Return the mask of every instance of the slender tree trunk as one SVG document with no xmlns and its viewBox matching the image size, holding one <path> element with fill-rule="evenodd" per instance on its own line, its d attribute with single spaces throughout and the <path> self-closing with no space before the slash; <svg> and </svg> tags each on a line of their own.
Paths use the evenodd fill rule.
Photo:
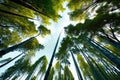
<svg viewBox="0 0 120 80">
<path fill-rule="evenodd" d="M 8 71 L 3 74 L 2 73 L 1 80 L 10 80 L 11 77 L 19 71 L 20 71 L 20 67 L 22 69 L 24 66 L 25 65 L 21 65 L 18 67 L 15 66 L 17 65 L 13 65 L 10 69 L 12 68 L 13 70 L 12 71 Z M 25 57 L 25 55 L 23 55 L 21 59 L 24 59 Z M 9 74 L 9 75 L 8 76 L 8 74 Z"/>
<path fill-rule="evenodd" d="M 20 43 L 7 48 L 6 48 L 2 50 L 0 50 L 0 56 L 2 56 L 12 51 L 13 51 L 18 48 L 22 47 L 23 45 L 37 37 L 39 34 L 26 40 Z"/>
<path fill-rule="evenodd" d="M 62 77 L 61 72 L 62 66 L 60 62 L 60 69 L 58 73 L 59 77 L 59 79 L 57 80 L 62 80 Z"/>
<path fill-rule="evenodd" d="M 24 74 L 20 74 L 22 75 L 16 80 L 22 80 L 22 79 L 24 76 L 25 74 L 26 76 L 25 72 Z"/>
<path fill-rule="evenodd" d="M 43 80 L 39 78 L 41 78 L 41 75 L 45 74 L 44 73 L 40 71 L 42 69 L 39 70 L 39 71 L 36 76 L 36 80 Z M 41 66 L 39 67 L 41 68 Z"/>
<path fill-rule="evenodd" d="M 59 79 L 57 80 L 61 80 L 61 69 L 58 73 Z"/>
<path fill-rule="evenodd" d="M 54 50 L 52 56 L 50 60 L 50 62 L 48 66 L 48 68 L 45 75 L 44 80 L 48 80 L 48 79 L 52 65 L 53 61 L 56 51 L 60 38 L 62 31 L 61 31 L 58 37 Z"/>
<path fill-rule="evenodd" d="M 40 69 L 36 76 L 37 77 L 36 80 L 42 80 L 42 78 L 44 74 L 44 72 L 40 72 Z"/>
<path fill-rule="evenodd" d="M 36 71 L 41 62 L 41 60 L 42 60 L 44 56 L 42 57 L 41 57 L 37 60 L 33 66 L 33 67 L 29 74 L 25 80 L 31 80 L 32 77 Z"/>
<path fill-rule="evenodd" d="M 100 59 L 100 60 L 104 66 L 106 71 L 107 75 L 110 79 L 111 80 L 115 79 L 116 80 L 118 78 L 115 76 L 116 74 L 113 70 L 109 64 L 108 66 L 108 63 L 102 59 Z M 113 74 L 115 75 L 111 75 L 111 73 Z"/>
<path fill-rule="evenodd" d="M 87 50 L 83 50 L 87 53 L 86 54 L 88 57 L 92 62 L 96 68 L 97 71 L 100 75 L 102 79 L 103 80 L 107 80 L 105 79 L 109 80 L 109 79 L 106 75 L 104 71 L 103 70 L 105 69 L 101 69 L 97 62 L 91 57 Z"/>
<path fill-rule="evenodd" d="M 17 58 L 23 54 L 24 54 L 24 52 L 20 54 L 7 62 L 1 65 L 0 64 L 0 68 L 8 64 Z"/>
<path fill-rule="evenodd" d="M 34 19 L 23 15 L 18 14 L 8 11 L 7 11 L 0 9 L 0 12 L 11 15 L 20 17 L 30 19 Z"/>
<path fill-rule="evenodd" d="M 83 78 L 80 70 L 76 61 L 72 51 L 70 49 L 71 56 L 72 54 L 72 59 L 73 59 L 76 70 L 77 74 L 79 80 L 83 80 Z"/>
<path fill-rule="evenodd" d="M 78 46 L 80 51 L 82 52 L 82 54 L 89 65 L 90 67 L 90 69 L 95 79 L 96 80 L 103 80 L 94 66 L 90 60 L 88 56 L 87 58 L 87 56 L 82 49 Z"/>
<path fill-rule="evenodd" d="M 107 42 L 115 47 L 120 50 L 120 43 L 113 40 L 107 37 L 100 35 L 99 35 L 101 38 Z"/>
<path fill-rule="evenodd" d="M 114 39 L 118 42 L 120 43 L 120 42 L 116 36 L 115 35 L 114 31 L 111 26 L 113 25 L 111 23 L 110 25 L 110 29 L 112 30 L 110 30 L 112 34 Z"/>
<path fill-rule="evenodd" d="M 6 77 L 5 75 L 2 79 L 3 80 L 10 80 L 10 79 L 14 74 L 15 76 L 15 73 L 19 70 L 15 70 L 15 71 L 10 74 L 10 75 Z M 7 74 L 7 73 L 6 72 L 6 74 Z"/>
<path fill-rule="evenodd" d="M 97 0 L 93 2 L 85 8 L 82 9 L 82 13 L 83 12 L 87 10 L 98 3 L 98 0 Z"/>
<path fill-rule="evenodd" d="M 102 55 L 101 54 L 97 55 L 99 54 L 95 54 L 96 56 L 97 57 L 98 57 L 99 62 L 100 60 L 100 64 L 104 67 L 99 67 L 101 70 L 103 72 L 101 73 L 105 75 L 102 75 L 108 77 L 106 78 L 107 80 L 111 80 L 115 79 L 116 80 L 114 77 L 115 77 L 115 75 L 111 75 L 111 73 L 115 73 L 111 70 L 114 70 L 109 68 L 111 67 L 109 63 L 109 66 L 106 60 L 105 61 Z M 107 64 L 107 65 L 106 66 L 106 64 Z M 107 79 L 107 78 L 108 78 L 109 79 Z"/>
<path fill-rule="evenodd" d="M 0 60 L 0 63 L 4 63 L 12 59 L 10 57 L 6 58 L 8 59 Z"/>
<path fill-rule="evenodd" d="M 88 55 L 92 62 L 94 62 L 95 65 L 98 71 L 103 79 L 103 80 L 107 80 L 105 79 L 109 80 L 109 79 L 106 75 L 105 73 L 99 66 L 93 59 L 93 58 L 89 56 L 91 55 Z"/>
<path fill-rule="evenodd" d="M 27 8 L 37 12 L 43 15 L 44 16 L 49 17 L 47 18 L 51 18 L 51 17 L 41 11 L 40 11 L 30 4 L 26 3 L 25 1 L 19 0 L 20 1 L 16 0 L 9 0 L 15 3 L 23 6 Z"/>
<path fill-rule="evenodd" d="M 105 57 L 111 62 L 115 65 L 116 65 L 117 68 L 120 69 L 120 59 L 109 51 L 94 41 L 89 38 L 85 39 L 87 40 L 89 44 L 97 50 Z"/>
</svg>

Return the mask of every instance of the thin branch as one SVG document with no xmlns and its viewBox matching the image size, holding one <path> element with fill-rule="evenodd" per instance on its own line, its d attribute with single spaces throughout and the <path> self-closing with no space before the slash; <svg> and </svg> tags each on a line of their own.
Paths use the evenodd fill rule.
<svg viewBox="0 0 120 80">
<path fill-rule="evenodd" d="M 113 25 L 109 24 L 111 25 L 109 26 L 111 30 L 110 30 L 113 36 L 113 38 L 119 42 L 120 42 L 118 38 L 115 36 L 114 31 L 111 26 Z"/>
</svg>

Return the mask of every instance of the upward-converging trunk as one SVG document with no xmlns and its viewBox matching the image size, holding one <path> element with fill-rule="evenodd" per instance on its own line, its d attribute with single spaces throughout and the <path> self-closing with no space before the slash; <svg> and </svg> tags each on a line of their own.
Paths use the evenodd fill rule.
<svg viewBox="0 0 120 80">
<path fill-rule="evenodd" d="M 100 35 L 99 36 L 107 42 L 112 45 L 118 49 L 120 49 L 120 43 L 113 40 L 107 37 Z"/>
<path fill-rule="evenodd" d="M 37 60 L 33 66 L 33 67 L 29 74 L 25 80 L 31 80 L 31 79 L 35 72 L 42 60 L 45 56 L 41 57 Z"/>
<path fill-rule="evenodd" d="M 12 12 L 0 9 L 0 13 L 1 12 L 5 14 L 8 14 L 14 16 L 16 16 L 29 19 L 33 19 L 33 18 L 22 15 Z"/>
<path fill-rule="evenodd" d="M 79 50 L 80 48 L 80 52 L 82 52 L 82 54 L 89 65 L 91 71 L 95 79 L 96 80 L 103 80 L 96 69 L 92 63 L 89 58 L 80 47 Z"/>
<path fill-rule="evenodd" d="M 24 54 L 24 52 L 20 54 L 15 57 L 7 62 L 1 65 L 0 64 L 0 68 L 8 64 L 17 58 L 23 54 Z"/>
<path fill-rule="evenodd" d="M 0 56 L 2 56 L 16 49 L 21 47 L 28 42 L 32 40 L 38 36 L 41 34 L 39 34 L 26 40 L 18 44 L 12 46 L 4 49 L 2 50 L 0 50 Z"/>
<path fill-rule="evenodd" d="M 110 79 L 110 80 L 114 80 L 112 79 L 117 80 L 119 77 L 120 79 L 119 75 L 120 77 L 119 71 L 115 68 L 112 67 L 114 66 L 107 63 L 109 62 L 107 62 L 103 59 L 98 59 L 101 61 L 105 68 L 107 75 Z M 109 75 L 112 73 L 114 75 Z M 117 72 L 117 76 L 116 74 Z"/>
<path fill-rule="evenodd" d="M 70 52 L 72 56 L 76 70 L 78 77 L 79 80 L 83 80 L 83 78 L 80 70 L 76 61 L 72 51 L 70 49 Z"/>
<path fill-rule="evenodd" d="M 37 12 L 41 14 L 50 18 L 51 18 L 51 17 L 39 10 L 35 8 L 35 7 L 28 3 L 22 0 L 9 0 L 15 3 L 23 6 L 27 8 Z"/>
<path fill-rule="evenodd" d="M 120 58 L 119 58 L 106 49 L 94 41 L 88 38 L 85 40 L 87 40 L 89 44 L 97 50 L 104 56 L 111 62 L 115 65 L 118 66 L 116 67 L 120 69 Z"/>
<path fill-rule="evenodd" d="M 50 61 L 48 67 L 48 68 L 45 75 L 44 80 L 48 80 L 48 79 L 52 65 L 55 54 L 57 48 L 60 38 L 62 31 L 61 32 L 58 37 L 54 50 Z"/>
<path fill-rule="evenodd" d="M 106 72 L 102 69 L 101 68 L 94 60 L 89 54 L 87 54 L 91 60 L 93 63 L 94 61 L 94 64 L 96 67 L 101 76 L 104 80 L 107 80 L 105 79 L 109 80 L 109 77 L 105 74 Z"/>
<path fill-rule="evenodd" d="M 98 0 L 95 1 L 91 3 L 91 4 L 86 7 L 82 9 L 83 12 L 89 9 L 98 3 Z"/>
</svg>

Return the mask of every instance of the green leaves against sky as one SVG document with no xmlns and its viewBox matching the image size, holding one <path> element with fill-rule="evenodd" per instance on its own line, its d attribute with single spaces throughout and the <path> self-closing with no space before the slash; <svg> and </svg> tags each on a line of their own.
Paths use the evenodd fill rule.
<svg viewBox="0 0 120 80">
<path fill-rule="evenodd" d="M 0 73 L 0 80 L 41 80 L 45 79 L 50 80 L 78 80 L 76 79 L 85 80 L 120 80 L 120 0 L 1 0 L 0 3 L 0 69 L 4 69 L 5 71 Z M 57 24 L 65 16 L 60 13 L 64 13 L 64 10 L 68 12 L 69 18 L 72 22 L 77 24 L 73 24 L 69 22 L 68 26 L 60 26 L 64 27 L 65 37 L 59 36 L 57 44 L 53 37 L 51 41 L 47 38 L 49 43 L 42 44 L 41 43 L 40 38 L 45 40 L 47 36 L 52 35 L 53 27 L 53 23 L 56 23 L 54 26 L 59 27 L 56 25 L 63 25 L 61 24 Z M 49 48 L 52 47 L 54 48 L 54 44 L 50 43 L 52 40 L 56 45 L 55 49 L 51 50 L 53 53 L 46 51 L 51 56 L 47 56 L 43 53 L 41 51 L 48 47 L 48 44 L 51 44 Z M 36 25 L 35 22 L 37 22 L 41 25 Z M 64 24 L 67 22 L 61 22 Z M 64 39 L 60 39 L 60 37 L 63 38 Z M 52 67 L 47 67 L 50 65 Z M 67 10 L 68 7 L 69 13 Z M 60 46 L 58 43 L 59 40 Z M 59 32 L 61 31 L 55 30 Z M 52 53 L 53 55 L 51 59 Z"/>
</svg>

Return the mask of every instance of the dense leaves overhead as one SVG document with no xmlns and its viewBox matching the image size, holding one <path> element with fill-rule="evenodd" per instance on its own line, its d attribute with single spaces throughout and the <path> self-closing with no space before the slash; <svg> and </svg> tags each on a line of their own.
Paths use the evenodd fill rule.
<svg viewBox="0 0 120 80">
<path fill-rule="evenodd" d="M 46 0 L 42 1 L 44 0 L 31 0 L 33 1 L 25 0 L 26 1 L 18 0 L 3 0 L 3 2 L 1 2 L 0 7 L 0 30 L 3 34 L 1 37 L 1 41 L 0 43 L 3 44 L 3 48 L 8 47 L 10 45 L 17 44 L 15 43 L 21 42 L 21 38 L 31 37 L 32 36 L 36 34 L 37 34 L 38 31 L 37 30 L 34 23 L 30 20 L 28 19 L 36 20 L 38 19 L 35 19 L 36 17 L 37 16 L 42 18 L 42 24 L 47 24 L 51 23 L 48 21 L 51 19 L 55 21 L 57 21 L 59 17 L 59 16 L 58 12 L 61 11 L 65 10 L 64 9 L 62 5 L 63 3 L 63 1 L 58 1 Z M 8 40 L 5 41 L 3 36 L 5 34 L 5 38 L 6 36 L 10 41 L 11 39 L 11 38 L 15 38 L 13 37 L 11 37 L 8 34 L 16 34 L 16 38 L 17 38 L 16 40 L 11 42 L 7 42 Z M 44 31 L 46 30 L 48 30 L 44 28 L 42 34 L 42 36 L 45 36 L 46 34 L 50 34 L 50 31 L 46 32 Z M 54 2 L 59 5 L 56 5 L 52 2 Z M 5 29 L 5 30 L 2 29 L 6 28 Z M 10 40 L 9 38 L 10 37 Z"/>
<path fill-rule="evenodd" d="M 8 67 L 4 72 L 0 74 L 0 80 L 57 80 L 77 80 L 75 79 L 82 80 L 120 80 L 120 0 L 1 0 L 0 3 L 0 55 L 1 59 L 0 64 L 0 68 Z M 46 38 L 46 35 L 50 35 L 52 29 L 47 27 L 48 24 L 51 28 L 51 22 L 58 22 L 61 17 L 60 13 L 65 11 L 67 7 L 70 10 L 68 14 L 71 21 L 78 23 L 74 24 L 71 23 L 69 25 L 64 28 L 66 35 L 61 41 L 61 37 L 62 32 L 59 34 L 53 53 L 48 52 L 48 54 L 52 54 L 51 58 L 49 56 L 43 55 L 46 53 L 41 53 L 40 50 L 46 48 L 47 43 L 44 45 L 41 44 L 39 39 Z M 16 53 L 15 57 L 10 56 L 6 58 L 5 56 L 9 55 Z M 41 25 L 36 25 L 36 20 Z M 50 47 L 54 47 L 51 43 Z M 13 65 L 7 65 L 12 63 L 13 61 Z M 58 47 L 60 39 L 60 45 Z M 65 23 L 67 22 L 63 22 L 63 24 Z"/>
<path fill-rule="evenodd" d="M 51 33 L 49 29 L 48 29 L 42 25 L 41 24 L 38 28 L 38 30 L 39 30 L 42 37 L 45 37 L 46 35 Z"/>
</svg>

